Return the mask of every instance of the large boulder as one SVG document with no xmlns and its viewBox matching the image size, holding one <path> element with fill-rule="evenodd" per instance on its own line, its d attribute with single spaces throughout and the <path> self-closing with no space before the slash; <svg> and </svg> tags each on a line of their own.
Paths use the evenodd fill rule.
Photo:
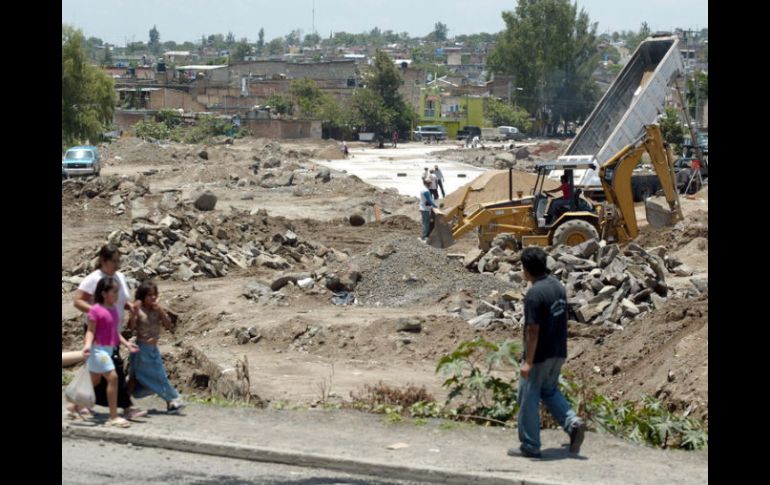
<svg viewBox="0 0 770 485">
<path fill-rule="evenodd" d="M 209 211 L 214 210 L 217 202 L 217 197 L 210 191 L 206 191 L 201 194 L 197 196 L 194 205 L 198 210 L 205 211 Z"/>
</svg>

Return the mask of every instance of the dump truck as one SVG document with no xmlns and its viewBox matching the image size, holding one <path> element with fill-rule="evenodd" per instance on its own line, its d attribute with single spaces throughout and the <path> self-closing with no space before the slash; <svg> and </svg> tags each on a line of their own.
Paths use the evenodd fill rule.
<svg viewBox="0 0 770 485">
<path fill-rule="evenodd" d="M 664 110 L 668 87 L 684 72 L 683 60 L 679 51 L 679 42 L 676 36 L 649 37 L 639 45 L 626 65 L 602 97 L 562 156 L 556 159 L 564 163 L 594 163 L 598 168 L 622 149 L 643 135 L 645 125 L 655 123 Z M 598 171 L 591 169 L 575 170 L 575 185 L 581 188 L 586 195 L 596 200 L 601 200 L 604 194 Z M 661 187 L 656 184 L 656 176 L 642 173 L 632 177 L 632 192 L 637 202 L 659 191 Z M 548 176 L 557 181 L 564 171 L 554 170 Z"/>
<path fill-rule="evenodd" d="M 460 189 L 461 198 L 449 194 L 445 200 L 452 201 L 451 205 L 434 210 L 434 227 L 428 238 L 428 244 L 441 248 L 449 247 L 460 237 L 474 229 L 478 229 L 479 247 L 486 250 L 500 233 L 512 234 L 519 248 L 531 245 L 545 246 L 562 244 L 576 245 L 591 239 L 601 239 L 610 242 L 625 242 L 637 237 L 638 231 L 631 182 L 633 171 L 644 153 L 648 153 L 665 195 L 665 204 L 649 199 L 646 205 L 647 222 L 654 227 L 670 226 L 683 218 L 675 179 L 673 154 L 664 142 L 658 125 L 643 126 L 643 135 L 629 145 L 622 148 L 598 168 L 593 161 L 558 160 L 538 164 L 535 183 L 528 197 L 518 190 L 515 198 L 513 192 L 513 169 L 508 170 L 508 199 L 482 203 L 472 202 L 470 197 L 473 190 L 500 190 L 501 183 L 492 183 L 491 175 L 483 174 L 484 184 L 475 187 L 473 181 Z M 553 199 L 544 189 L 548 174 L 556 169 L 565 174 L 573 195 L 567 204 L 553 204 Z M 595 170 L 599 176 L 604 202 L 598 203 L 583 196 L 582 189 L 575 184 L 575 174 L 580 170 Z"/>
</svg>

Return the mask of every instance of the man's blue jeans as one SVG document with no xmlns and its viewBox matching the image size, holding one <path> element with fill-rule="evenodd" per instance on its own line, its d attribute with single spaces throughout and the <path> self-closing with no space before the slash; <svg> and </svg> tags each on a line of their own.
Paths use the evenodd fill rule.
<svg viewBox="0 0 770 485">
<path fill-rule="evenodd" d="M 541 397 L 550 413 L 568 434 L 573 425 L 578 419 L 577 415 L 570 407 L 568 402 L 558 389 L 558 380 L 565 358 L 551 358 L 539 363 L 534 364 L 527 379 L 520 378 L 518 389 L 518 400 L 520 407 L 518 418 L 518 435 L 523 448 L 533 452 L 539 452 L 541 447 L 540 432 L 539 405 Z"/>
<path fill-rule="evenodd" d="M 427 211 L 420 211 L 421 213 L 422 229 L 422 233 L 421 237 L 424 239 L 428 237 L 430 226 L 430 217 L 431 211 L 429 210 Z"/>
</svg>

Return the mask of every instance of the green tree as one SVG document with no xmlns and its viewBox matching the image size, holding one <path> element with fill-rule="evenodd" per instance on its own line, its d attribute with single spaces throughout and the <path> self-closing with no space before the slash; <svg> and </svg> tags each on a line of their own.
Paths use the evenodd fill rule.
<svg viewBox="0 0 770 485">
<path fill-rule="evenodd" d="M 311 34 L 306 35 L 303 40 L 302 45 L 308 47 L 313 47 L 317 45 L 321 42 L 321 39 L 319 35 L 315 33 L 311 33 Z"/>
<path fill-rule="evenodd" d="M 106 45 L 104 47 L 104 54 L 102 62 L 102 65 L 108 67 L 112 65 L 114 61 L 113 62 L 113 58 L 110 46 Z"/>
<path fill-rule="evenodd" d="M 298 30 L 292 30 L 289 34 L 285 36 L 285 39 L 287 46 L 295 46 L 300 44 L 301 38 L 300 31 Z"/>
<path fill-rule="evenodd" d="M 625 42 L 626 47 L 633 52 L 643 40 L 650 36 L 651 32 L 649 27 L 646 21 L 641 24 L 639 31 L 635 33 L 630 31 Z"/>
<path fill-rule="evenodd" d="M 491 125 L 496 126 L 514 126 L 524 133 L 530 132 L 532 128 L 532 123 L 529 119 L 529 113 L 524 109 L 520 107 L 515 107 L 508 103 L 493 98 L 489 98 L 485 107 L 485 116 Z"/>
<path fill-rule="evenodd" d="M 448 29 L 447 25 L 440 22 L 434 23 L 434 31 L 427 36 L 432 40 L 440 42 L 446 41 L 447 39 L 449 29 Z"/>
<path fill-rule="evenodd" d="M 243 61 L 246 56 L 250 55 L 251 51 L 251 46 L 246 38 L 242 38 L 235 46 L 232 56 L 235 61 Z"/>
<path fill-rule="evenodd" d="M 225 44 L 229 47 L 233 46 L 236 42 L 235 37 L 232 31 L 229 31 L 225 39 Z"/>
<path fill-rule="evenodd" d="M 366 132 L 385 133 L 392 125 L 395 116 L 394 112 L 386 107 L 382 97 L 372 89 L 357 89 L 352 98 L 352 104 L 355 111 L 354 123 L 358 124 L 360 131 Z"/>
<path fill-rule="evenodd" d="M 372 91 L 381 98 L 384 106 L 391 114 L 392 125 L 387 127 L 387 132 L 396 127 L 399 131 L 405 131 L 411 129 L 412 122 L 416 117 L 413 108 L 405 102 L 398 91 L 402 81 L 401 76 L 390 57 L 385 53 L 378 50 L 373 65 L 364 77 L 364 87 Z"/>
<path fill-rule="evenodd" d="M 309 117 L 315 117 L 319 111 L 322 98 L 322 93 L 316 82 L 311 79 L 305 78 L 294 80 L 290 83 L 289 91 L 293 104 L 297 107 L 298 115 Z"/>
<path fill-rule="evenodd" d="M 598 98 L 598 90 L 592 75 L 599 63 L 598 40 L 596 36 L 596 23 L 591 23 L 586 13 L 568 0 L 519 0 L 515 11 L 502 13 L 507 28 L 498 36 L 496 48 L 489 56 L 488 66 L 493 72 L 513 75 L 515 87 L 522 88 L 521 104 L 527 111 L 534 114 L 537 120 L 536 130 L 541 133 L 554 131 L 558 123 L 568 123 L 584 119 L 590 112 Z"/>
<path fill-rule="evenodd" d="M 257 47 L 257 51 L 260 56 L 263 55 L 264 48 L 265 44 L 264 39 L 264 28 L 260 28 L 258 35 Z"/>
<path fill-rule="evenodd" d="M 293 115 L 293 104 L 292 100 L 288 97 L 284 95 L 279 94 L 275 94 L 267 99 L 267 104 L 273 112 L 280 114 Z"/>
<path fill-rule="evenodd" d="M 282 38 L 276 38 L 272 40 L 267 44 L 267 50 L 269 55 L 278 55 L 284 53 L 284 42 Z"/>
<path fill-rule="evenodd" d="M 681 147 L 684 135 L 684 129 L 677 114 L 677 110 L 673 107 L 665 107 L 665 116 L 660 119 L 659 124 L 664 140 L 670 144 L 676 145 L 675 151 L 681 154 Z"/>
<path fill-rule="evenodd" d="M 160 35 L 155 25 L 149 30 L 149 40 L 148 47 L 152 53 L 156 55 L 160 53 L 161 48 L 160 43 Z"/>
<path fill-rule="evenodd" d="M 95 143 L 101 139 L 101 133 L 112 123 L 116 99 L 113 80 L 100 69 L 87 63 L 83 48 L 84 38 L 82 32 L 63 25 L 62 32 L 62 146 L 87 142 Z"/>
</svg>

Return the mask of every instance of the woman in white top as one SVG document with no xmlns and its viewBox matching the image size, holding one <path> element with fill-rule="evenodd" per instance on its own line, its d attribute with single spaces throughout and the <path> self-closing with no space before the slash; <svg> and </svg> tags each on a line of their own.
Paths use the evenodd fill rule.
<svg viewBox="0 0 770 485">
<path fill-rule="evenodd" d="M 129 292 L 124 275 L 118 271 L 120 264 L 120 254 L 118 248 L 111 244 L 102 247 L 99 252 L 96 269 L 82 281 L 75 293 L 74 306 L 86 315 L 88 314 L 94 301 L 94 295 L 98 281 L 105 276 L 112 276 L 118 280 L 118 299 L 116 305 L 119 319 L 117 331 L 122 332 L 125 309 L 135 313 L 137 311 L 129 302 Z M 132 407 L 131 399 L 126 388 L 125 375 L 123 361 L 116 348 L 113 353 L 112 357 L 118 377 L 118 407 L 124 409 L 124 417 L 130 419 L 145 416 L 148 412 Z M 106 389 L 106 381 L 104 379 L 95 387 L 96 403 L 103 406 L 107 406 Z M 89 410 L 71 404 L 68 408 L 70 416 L 76 419 L 90 414 Z"/>
</svg>

